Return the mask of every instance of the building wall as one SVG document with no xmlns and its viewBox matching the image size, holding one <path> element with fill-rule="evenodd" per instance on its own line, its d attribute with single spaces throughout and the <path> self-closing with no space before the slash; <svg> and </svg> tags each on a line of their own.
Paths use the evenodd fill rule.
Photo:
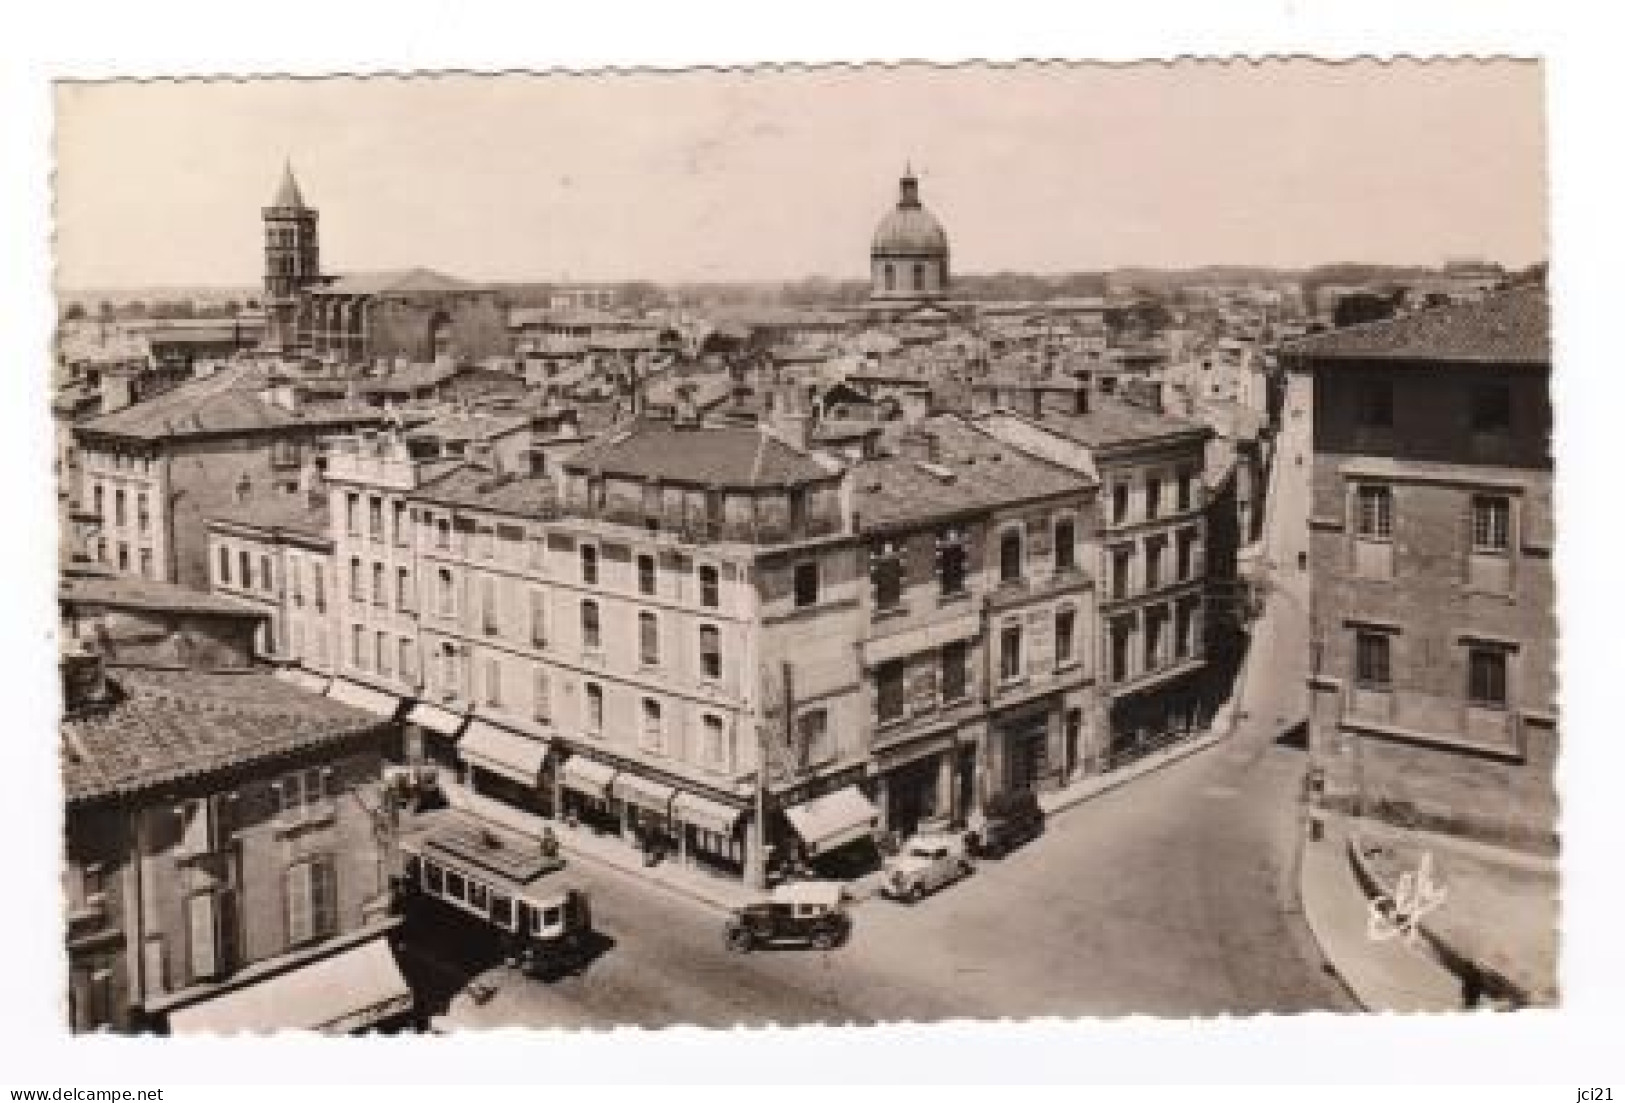
<svg viewBox="0 0 1625 1103">
<path fill-rule="evenodd" d="M 380 295 L 372 298 L 369 313 L 370 332 L 367 354 L 369 359 L 404 357 L 413 362 L 427 362 L 435 358 L 430 341 L 431 324 L 438 315 L 445 315 L 448 334 L 448 353 L 455 357 L 482 358 L 507 354 L 509 345 L 505 315 L 494 292 L 448 292 L 436 294 L 406 295 Z"/>
<path fill-rule="evenodd" d="M 165 520 L 168 487 L 165 468 L 155 449 L 133 445 L 122 447 L 106 443 L 82 446 L 79 466 L 81 507 L 97 512 L 103 518 L 99 534 L 91 539 L 87 551 L 93 559 L 124 575 L 154 579 L 168 578 L 170 548 Z M 121 494 L 124 504 L 122 519 L 117 506 Z"/>
<path fill-rule="evenodd" d="M 1207 566 L 1206 490 L 1202 480 L 1202 445 L 1198 442 L 1179 448 L 1152 450 L 1101 462 L 1099 499 L 1102 518 L 1098 567 L 1100 620 L 1099 653 L 1102 679 L 1115 697 L 1157 688 L 1159 681 L 1199 669 L 1206 656 L 1203 599 Z M 1113 629 L 1118 623 L 1128 627 L 1127 669 L 1121 672 L 1113 670 Z M 1153 657 L 1146 650 L 1147 617 L 1164 617 L 1160 647 Z M 1182 577 L 1178 568 L 1181 533 L 1191 543 L 1187 570 Z M 1149 498 L 1153 482 L 1159 485 L 1159 505 L 1155 517 L 1150 515 Z M 1120 518 L 1115 510 L 1120 486 L 1127 492 L 1127 512 Z M 1188 480 L 1187 508 L 1179 508 L 1180 480 Z M 1126 571 L 1120 570 L 1114 554 L 1119 548 L 1127 553 Z M 1160 559 L 1154 584 L 1149 563 L 1160 546 Z M 1186 625 L 1183 650 L 1178 640 L 1180 625 Z"/>
<path fill-rule="evenodd" d="M 68 1004 L 70 1030 L 78 1032 L 107 1028 L 120 1032 L 132 1027 L 130 1007 L 134 981 L 128 949 L 132 927 L 129 817 L 119 808 L 107 805 L 95 808 L 70 810 L 64 821 L 65 867 L 62 886 L 67 910 Z"/>
<path fill-rule="evenodd" d="M 877 256 L 872 258 L 872 295 L 877 298 L 891 298 L 902 299 L 942 297 L 948 291 L 948 264 L 946 258 L 898 256 Z M 916 284 L 914 274 L 917 265 L 920 273 L 920 282 Z M 888 287 L 887 272 L 889 266 L 892 278 Z"/>
<path fill-rule="evenodd" d="M 329 600 L 334 634 L 330 653 L 333 670 L 400 694 L 415 694 L 422 683 L 423 657 L 418 628 L 418 609 L 422 597 L 416 547 L 422 536 L 420 522 L 414 520 L 409 490 L 387 482 L 356 482 L 337 472 L 330 479 L 330 510 L 334 551 L 329 570 Z"/>
<path fill-rule="evenodd" d="M 1474 440 L 1467 427 L 1468 387 L 1493 377 L 1481 370 L 1457 371 L 1431 365 L 1370 372 L 1342 364 L 1316 372 L 1311 538 L 1315 687 L 1311 737 L 1334 789 L 1418 810 L 1445 826 L 1539 842 L 1552 834 L 1556 802 L 1551 768 L 1557 752 L 1552 486 L 1548 455 L 1549 409 L 1542 372 L 1516 372 L 1512 378 L 1512 430 L 1501 442 Z M 1507 654 L 1506 709 L 1472 708 L 1468 701 L 1468 656 L 1475 645 Z M 1509 501 L 1510 539 L 1505 556 L 1474 556 L 1471 535 L 1472 500 L 1483 495 Z M 1357 533 L 1357 487 L 1387 487 L 1392 503 L 1392 539 L 1383 543 L 1361 540 Z M 1387 378 L 1394 384 L 1394 427 L 1386 434 L 1360 428 L 1355 413 L 1362 381 Z M 1362 631 L 1388 638 L 1391 684 L 1388 690 L 1363 689 L 1356 679 L 1358 635 Z M 1366 548 L 1379 547 L 1391 566 L 1375 572 L 1358 566 Z"/>
<path fill-rule="evenodd" d="M 244 967 L 303 947 L 290 930 L 289 869 L 314 857 L 332 862 L 336 893 L 332 927 L 312 941 L 355 931 L 367 923 L 367 903 L 377 901 L 386 886 L 380 846 L 368 808 L 379 806 L 377 783 L 383 764 L 377 748 L 371 746 L 323 756 L 289 760 L 273 772 L 260 773 L 231 787 L 179 794 L 175 800 L 148 804 L 138 812 L 140 840 L 146 998 L 220 980 Z M 279 811 L 278 785 L 292 788 L 296 773 L 320 772 L 326 796 L 287 814 Z M 203 853 L 193 854 L 187 846 L 188 827 L 203 801 L 212 801 L 218 821 L 215 843 Z M 214 930 L 194 924 L 188 900 L 198 893 L 219 893 Z M 218 964 L 214 973 L 201 972 L 202 957 L 193 957 L 194 939 L 212 936 Z"/>
</svg>

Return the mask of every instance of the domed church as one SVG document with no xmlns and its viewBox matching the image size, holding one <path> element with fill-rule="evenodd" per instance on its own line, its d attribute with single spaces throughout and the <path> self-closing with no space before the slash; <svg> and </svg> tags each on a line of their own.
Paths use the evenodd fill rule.
<svg viewBox="0 0 1625 1103">
<path fill-rule="evenodd" d="M 871 248 L 872 300 L 873 305 L 901 308 L 943 300 L 949 293 L 949 248 L 947 236 L 939 221 L 920 202 L 918 181 L 910 167 L 901 179 L 899 197 L 895 208 L 887 213 L 876 229 Z"/>
</svg>

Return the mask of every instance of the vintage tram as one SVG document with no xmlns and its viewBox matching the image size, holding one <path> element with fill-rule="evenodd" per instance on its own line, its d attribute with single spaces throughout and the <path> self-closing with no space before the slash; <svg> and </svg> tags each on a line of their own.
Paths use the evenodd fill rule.
<svg viewBox="0 0 1625 1103">
<path fill-rule="evenodd" d="M 510 959 L 531 973 L 549 973 L 578 964 L 591 952 L 592 917 L 588 895 L 564 879 L 565 860 L 545 853 L 532 841 L 451 813 L 437 813 L 433 825 L 404 836 L 399 843 L 402 856 L 402 884 L 408 907 L 421 902 L 453 908 L 486 924 L 497 933 Z"/>
</svg>

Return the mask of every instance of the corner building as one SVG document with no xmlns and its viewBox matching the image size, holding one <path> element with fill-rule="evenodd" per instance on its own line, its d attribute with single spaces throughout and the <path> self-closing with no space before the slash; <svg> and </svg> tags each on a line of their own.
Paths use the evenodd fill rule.
<svg viewBox="0 0 1625 1103">
<path fill-rule="evenodd" d="M 1556 846 L 1553 769 L 1558 747 L 1555 655 L 1549 317 L 1545 286 L 1528 285 L 1497 292 L 1475 303 L 1446 306 L 1309 338 L 1287 349 L 1288 365 L 1313 391 L 1311 746 L 1332 802 L 1421 825 L 1547 849 Z"/>
</svg>

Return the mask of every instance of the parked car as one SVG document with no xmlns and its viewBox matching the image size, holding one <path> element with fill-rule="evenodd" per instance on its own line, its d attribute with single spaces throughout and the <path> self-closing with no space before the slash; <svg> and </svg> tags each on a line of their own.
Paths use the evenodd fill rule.
<svg viewBox="0 0 1625 1103">
<path fill-rule="evenodd" d="M 1034 793 L 1029 790 L 989 797 L 982 814 L 975 820 L 966 836 L 967 849 L 976 857 L 1001 857 L 1022 844 L 1041 835 L 1044 829 L 1045 815 Z"/>
<path fill-rule="evenodd" d="M 850 937 L 851 921 L 846 911 L 844 886 L 836 881 L 800 881 L 777 886 L 767 899 L 747 904 L 735 910 L 728 920 L 725 929 L 726 946 L 732 951 L 744 953 L 760 947 L 778 945 L 799 945 L 821 950 L 834 949 Z"/>
<path fill-rule="evenodd" d="M 884 864 L 880 892 L 887 897 L 912 903 L 929 893 L 970 874 L 973 866 L 962 839 L 948 834 L 921 834 L 908 840 L 896 855 L 888 858 Z"/>
</svg>

